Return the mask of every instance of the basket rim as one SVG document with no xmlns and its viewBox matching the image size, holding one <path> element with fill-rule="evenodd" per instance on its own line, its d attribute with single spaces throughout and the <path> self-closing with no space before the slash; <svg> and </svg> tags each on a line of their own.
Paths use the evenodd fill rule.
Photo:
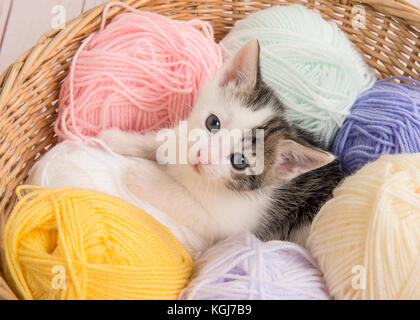
<svg viewBox="0 0 420 320">
<path fill-rule="evenodd" d="M 41 35 L 37 42 L 33 46 L 20 56 L 1 73 L 0 78 L 0 106 L 4 105 L 3 93 L 8 91 L 10 97 L 10 90 L 17 86 L 11 84 L 20 83 L 29 69 L 33 70 L 37 64 L 36 59 L 42 57 L 42 53 L 60 39 L 67 38 L 72 34 L 76 33 L 91 22 L 97 19 L 102 19 L 103 8 L 112 2 L 108 1 L 90 9 L 82 13 L 78 16 L 66 22 L 66 27 L 63 29 L 52 29 Z M 331 0 L 331 2 L 343 5 L 348 5 L 353 2 L 369 5 L 386 13 L 388 13 L 394 17 L 402 18 L 411 24 L 420 28 L 420 8 L 411 3 L 406 0 Z M 145 0 L 141 1 L 131 0 L 119 0 L 125 3 L 136 8 L 148 4 L 152 4 L 154 0 Z M 116 6 L 109 9 L 106 19 L 110 19 L 125 9 Z M 203 2 L 203 0 L 192 0 L 192 2 Z"/>
</svg>

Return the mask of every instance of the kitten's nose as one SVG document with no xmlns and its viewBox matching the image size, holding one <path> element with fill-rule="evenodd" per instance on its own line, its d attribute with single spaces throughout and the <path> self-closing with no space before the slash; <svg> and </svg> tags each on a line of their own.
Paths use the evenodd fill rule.
<svg viewBox="0 0 420 320">
<path fill-rule="evenodd" d="M 196 156 L 197 162 L 197 164 L 202 165 L 202 164 L 206 164 L 206 160 L 204 159 L 203 159 L 201 151 L 201 150 L 200 148 L 197 152 Z"/>
<path fill-rule="evenodd" d="M 190 157 L 189 161 L 193 164 L 207 165 L 212 163 L 211 161 L 210 150 L 205 149 L 208 147 L 202 147 L 204 146 L 200 147 L 199 147 L 190 153 L 189 152 L 189 157 Z"/>
<path fill-rule="evenodd" d="M 200 160 L 201 154 L 201 150 L 197 150 L 189 154 L 188 158 L 188 162 L 192 165 L 196 165 L 201 163 L 201 158 Z"/>
<path fill-rule="evenodd" d="M 202 151 L 198 150 L 195 157 L 195 160 L 192 165 L 193 169 L 198 173 L 200 173 L 200 169 L 202 165 L 201 152 Z"/>
<path fill-rule="evenodd" d="M 207 158 L 209 157 L 206 157 L 206 153 L 199 149 L 196 154 L 196 158 L 197 164 L 202 165 L 204 165 L 209 164 L 209 160 Z"/>
</svg>

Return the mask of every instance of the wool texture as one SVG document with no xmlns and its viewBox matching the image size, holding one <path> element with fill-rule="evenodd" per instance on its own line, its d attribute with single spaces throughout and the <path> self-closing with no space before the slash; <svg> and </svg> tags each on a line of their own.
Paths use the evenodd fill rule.
<svg viewBox="0 0 420 320">
<path fill-rule="evenodd" d="M 131 193 L 124 183 L 124 175 L 132 166 L 141 165 L 141 160 L 135 158 L 125 157 L 112 152 L 105 144 L 97 145 L 98 141 L 94 138 L 89 138 L 83 142 L 67 140 L 60 143 L 55 146 L 39 159 L 31 169 L 26 184 L 49 188 L 56 188 L 71 187 L 88 189 L 108 194 L 126 201 L 145 211 L 171 231 L 174 235 L 184 246 L 193 257 L 197 257 L 208 245 L 198 234 L 183 225 L 164 212 L 147 203 Z"/>
<path fill-rule="evenodd" d="M 358 299 L 362 300 L 373 299 L 399 299 L 416 300 L 420 298 L 420 153 L 399 155 L 385 155 L 365 166 L 353 175 L 345 179 L 342 185 L 334 191 L 334 197 L 324 205 L 312 223 L 308 245 L 322 272 L 330 293 L 335 299 Z"/>
<path fill-rule="evenodd" d="M 188 287 L 183 290 L 179 298 L 191 300 L 250 300 L 255 299 L 259 300 L 278 299 L 282 300 L 297 299 L 302 300 L 323 299 L 330 299 L 325 288 L 321 274 L 313 260 L 306 250 L 294 243 L 279 241 L 262 242 L 250 233 L 243 232 L 216 244 L 208 250 L 195 262 L 195 274 Z"/>
<path fill-rule="evenodd" d="M 38 189 L 23 197 L 17 189 L 19 201 L 8 220 L 3 235 L 4 246 L 3 265 L 6 279 L 20 299 L 54 300 L 93 299 L 176 299 L 181 289 L 187 285 L 193 269 L 193 263 L 189 254 L 171 233 L 148 214 L 128 203 L 117 198 L 83 189 L 68 188 L 54 189 Z"/>
<path fill-rule="evenodd" d="M 348 117 L 339 132 L 335 141 L 333 151 L 338 157 L 342 171 L 347 174 L 352 174 L 367 163 L 375 160 L 384 154 L 415 153 L 420 152 L 420 81 L 415 80 L 404 77 L 396 77 L 379 81 L 369 90 L 360 96 L 356 101 Z M 395 79 L 406 82 L 395 83 Z"/>
<path fill-rule="evenodd" d="M 312 133 L 320 142 L 324 148 L 330 148 L 339 129 L 349 113 L 351 107 L 358 96 L 373 85 L 376 79 L 374 72 L 363 60 L 350 41 L 334 22 L 327 22 L 317 12 L 296 4 L 284 6 L 274 6 L 268 9 L 258 11 L 241 20 L 237 21 L 232 29 L 220 44 L 228 57 L 232 55 L 247 41 L 253 38 L 258 38 L 260 45 L 260 61 L 262 78 L 274 89 L 285 105 L 288 117 L 294 124 Z"/>
<path fill-rule="evenodd" d="M 174 20 L 159 14 L 145 11 L 136 10 L 122 3 L 111 3 L 104 8 L 102 25 L 99 31 L 92 34 L 86 38 L 74 56 L 69 72 L 62 86 L 59 101 L 59 114 L 54 128 L 60 140 L 68 139 L 82 140 L 90 136 L 96 136 L 101 130 L 113 127 L 117 127 L 123 130 L 138 131 L 152 130 L 173 126 L 188 116 L 192 108 L 197 93 L 206 80 L 212 76 L 222 64 L 221 50 L 214 40 L 213 31 L 210 23 L 195 19 L 188 21 Z M 131 12 L 119 14 L 105 28 L 105 18 L 111 6 L 122 6 Z"/>
</svg>

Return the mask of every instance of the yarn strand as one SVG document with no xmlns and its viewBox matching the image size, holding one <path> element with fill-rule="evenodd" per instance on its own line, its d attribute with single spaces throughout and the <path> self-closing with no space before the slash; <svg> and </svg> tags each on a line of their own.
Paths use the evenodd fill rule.
<svg viewBox="0 0 420 320">
<path fill-rule="evenodd" d="M 342 171 L 347 174 L 352 174 L 369 162 L 376 160 L 382 155 L 387 154 L 412 153 L 420 152 L 420 81 L 404 77 L 394 77 L 378 81 L 372 88 L 361 95 L 356 101 L 338 134 L 333 147 L 333 151 L 338 157 Z M 395 84 L 394 79 L 401 82 Z"/>
<path fill-rule="evenodd" d="M 186 286 L 193 268 L 192 259 L 188 253 L 168 230 L 143 211 L 117 198 L 87 190 L 74 188 L 44 189 L 22 186 L 18 192 L 29 189 L 34 191 L 24 196 L 20 195 L 20 199 L 10 216 L 3 232 L 4 242 L 2 264 L 6 279 L 20 299 L 176 299 L 181 289 Z M 54 287 L 55 267 L 60 267 L 65 274 L 65 285 L 59 288 Z"/>
<path fill-rule="evenodd" d="M 289 120 L 298 126 L 310 132 L 324 148 L 331 148 L 337 133 L 342 125 L 358 95 L 371 87 L 376 80 L 374 72 L 364 61 L 344 32 L 340 30 L 334 22 L 324 20 L 319 13 L 297 4 L 276 6 L 253 13 L 244 19 L 236 22 L 233 28 L 221 42 L 222 49 L 229 55 L 233 55 L 244 43 L 252 38 L 258 38 L 261 48 L 260 62 L 262 78 L 272 87 L 283 102 L 286 109 Z"/>
<path fill-rule="evenodd" d="M 63 84 L 59 101 L 59 115 L 54 127 L 59 139 L 83 140 L 97 135 L 101 130 L 113 127 L 133 131 L 155 130 L 160 128 L 173 126 L 188 116 L 193 106 L 196 95 L 206 80 L 213 76 L 222 63 L 221 49 L 215 42 L 211 24 L 199 20 L 187 21 L 174 20 L 159 14 L 134 9 L 123 3 L 111 2 L 104 7 L 100 29 L 86 38 L 78 49 L 72 61 L 68 75 Z M 130 12 L 117 15 L 106 25 L 109 10 L 115 6 L 122 7 Z"/>
<path fill-rule="evenodd" d="M 263 242 L 247 232 L 243 232 L 220 242 L 206 251 L 196 262 L 194 276 L 188 286 L 181 293 L 179 299 L 197 300 L 206 299 L 234 300 L 255 299 L 267 300 L 272 299 L 329 299 L 322 280 L 321 274 L 317 269 L 315 262 L 306 250 L 293 243 L 278 241 Z"/>
</svg>

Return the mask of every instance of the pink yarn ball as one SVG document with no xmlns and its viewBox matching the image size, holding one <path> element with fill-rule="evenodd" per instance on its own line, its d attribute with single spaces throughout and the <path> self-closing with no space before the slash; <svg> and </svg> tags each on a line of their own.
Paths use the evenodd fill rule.
<svg viewBox="0 0 420 320">
<path fill-rule="evenodd" d="M 209 23 L 197 20 L 185 21 L 177 21 L 158 14 L 137 10 L 124 6 L 132 12 L 118 15 L 104 29 L 104 20 L 101 30 L 88 37 L 81 46 L 74 57 L 69 73 L 62 86 L 59 102 L 59 115 L 55 125 L 56 132 L 60 139 L 84 140 L 87 136 L 95 136 L 103 129 L 117 127 L 123 130 L 137 131 L 152 130 L 171 126 L 189 115 L 196 95 L 205 80 L 211 77 L 222 64 L 222 54 L 219 45 L 215 43 L 212 28 Z"/>
</svg>

